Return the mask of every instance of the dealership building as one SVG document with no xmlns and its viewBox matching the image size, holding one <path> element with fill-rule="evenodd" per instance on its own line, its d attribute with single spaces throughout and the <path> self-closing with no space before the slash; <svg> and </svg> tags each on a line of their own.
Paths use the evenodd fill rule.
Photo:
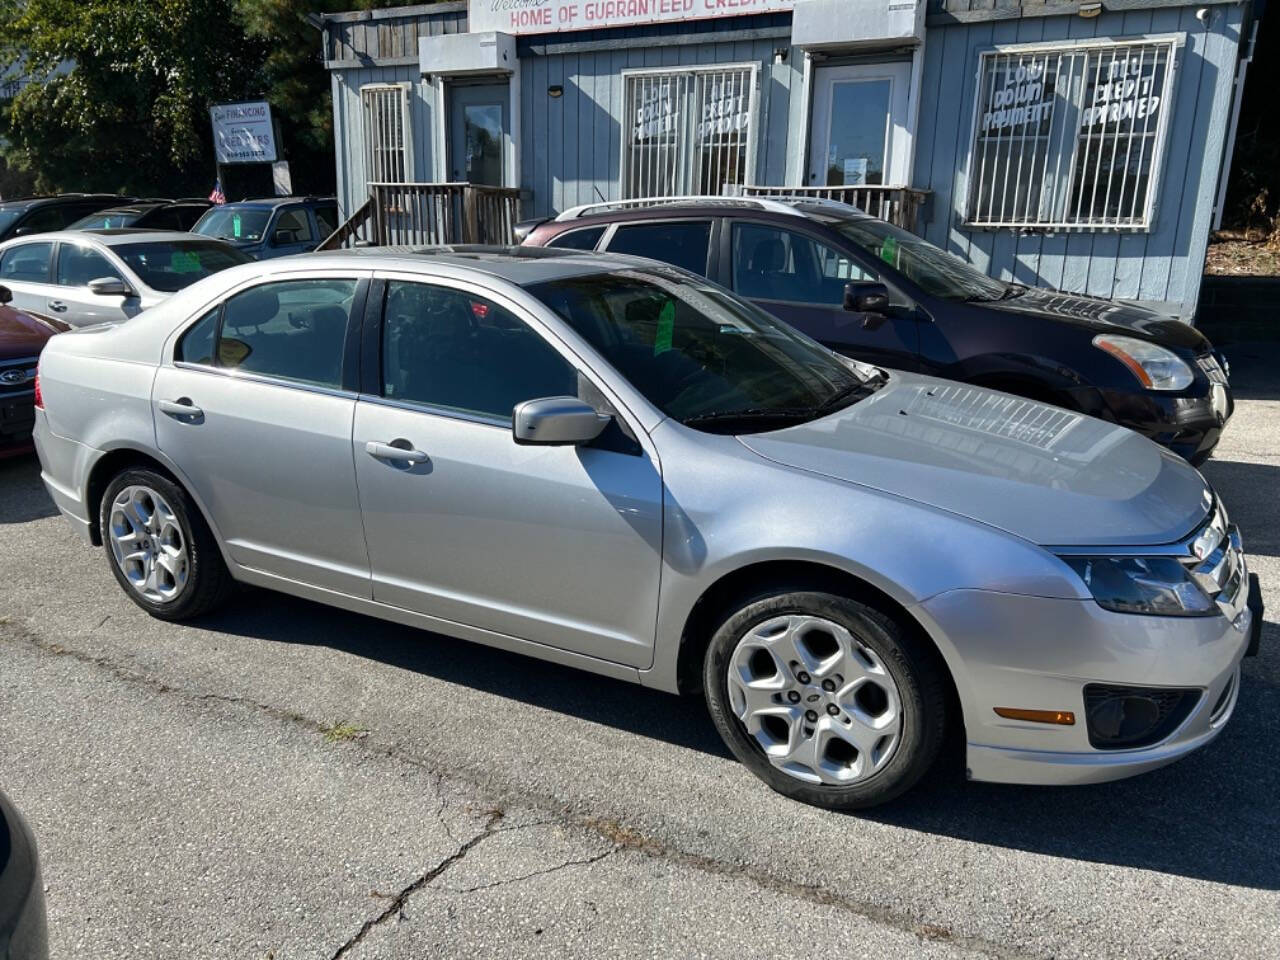
<svg viewBox="0 0 1280 960">
<path fill-rule="evenodd" d="M 662 195 L 820 191 L 889 217 L 1000 279 L 1151 304 L 1183 318 L 1194 317 L 1208 238 L 1220 210 L 1239 103 L 1257 21 L 1252 4 L 1132 0 L 1020 2 L 1016 0 L 469 0 L 323 16 L 324 55 L 332 83 L 339 201 L 348 214 L 362 208 L 376 183 L 483 184 L 505 187 L 522 217 L 549 216 L 579 204 Z"/>
</svg>

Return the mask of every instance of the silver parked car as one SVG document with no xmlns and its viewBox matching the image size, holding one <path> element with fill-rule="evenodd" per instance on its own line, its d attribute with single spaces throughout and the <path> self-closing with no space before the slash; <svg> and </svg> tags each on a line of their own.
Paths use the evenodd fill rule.
<svg viewBox="0 0 1280 960">
<path fill-rule="evenodd" d="M 1127 429 L 1016 397 L 846 361 L 705 279 L 642 259 L 552 251 L 460 249 L 416 253 L 383 249 L 307 256 L 230 269 L 193 286 L 128 325 L 54 337 L 41 356 L 36 437 L 47 489 L 79 535 L 99 545 L 124 592 L 155 617 L 178 620 L 212 611 L 240 581 L 674 692 L 704 691 L 716 726 L 739 759 L 778 791 L 821 806 L 852 809 L 886 801 L 911 786 L 935 760 L 949 725 L 963 725 L 971 777 L 1013 783 L 1077 783 L 1117 778 L 1167 764 L 1215 738 L 1234 710 L 1241 661 L 1261 622 L 1238 533 L 1201 475 L 1178 458 Z"/>
<path fill-rule="evenodd" d="M 249 257 L 222 241 L 190 234 L 124 228 L 66 231 L 25 236 L 0 245 L 0 284 L 11 290 L 13 308 L 54 318 L 74 326 L 127 320 L 208 275 L 231 266 L 251 262 Z"/>
</svg>

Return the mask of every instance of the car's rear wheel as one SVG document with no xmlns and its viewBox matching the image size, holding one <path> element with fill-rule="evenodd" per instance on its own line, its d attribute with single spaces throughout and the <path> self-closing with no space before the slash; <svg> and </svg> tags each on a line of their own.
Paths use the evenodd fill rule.
<svg viewBox="0 0 1280 960">
<path fill-rule="evenodd" d="M 102 495 L 99 516 L 101 536 L 111 570 L 129 597 L 152 616 L 167 620 L 183 620 L 199 616 L 221 605 L 234 586 L 210 529 L 184 489 L 167 476 L 149 468 L 129 468 L 114 477 Z"/>
<path fill-rule="evenodd" d="M 828 809 L 859 809 L 886 802 L 910 788 L 932 766 L 942 741 L 946 719 L 946 687 L 938 657 L 913 634 L 873 606 L 825 592 L 785 592 L 749 601 L 731 613 L 712 637 L 704 662 L 704 686 L 713 722 L 736 757 L 779 793 Z"/>
</svg>

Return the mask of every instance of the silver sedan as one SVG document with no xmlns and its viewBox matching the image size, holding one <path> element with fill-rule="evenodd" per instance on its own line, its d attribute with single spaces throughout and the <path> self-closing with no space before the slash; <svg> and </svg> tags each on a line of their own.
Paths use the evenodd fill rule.
<svg viewBox="0 0 1280 960">
<path fill-rule="evenodd" d="M 85 541 L 100 545 L 121 588 L 154 617 L 177 620 L 209 613 L 243 582 L 678 693 L 702 693 L 730 750 L 773 788 L 807 802 L 846 810 L 881 803 L 909 788 L 936 760 L 950 728 L 963 728 L 968 774 L 977 780 L 1053 784 L 1109 780 L 1169 763 L 1212 740 L 1236 706 L 1240 661 L 1256 642 L 1260 600 L 1226 509 L 1194 469 L 1138 434 L 1020 398 L 846 361 L 706 280 L 644 260 L 568 253 L 459 249 L 336 253 L 236 267 L 199 282 L 125 326 L 55 336 L 40 359 L 36 437 L 46 485 L 62 512 Z"/>
</svg>

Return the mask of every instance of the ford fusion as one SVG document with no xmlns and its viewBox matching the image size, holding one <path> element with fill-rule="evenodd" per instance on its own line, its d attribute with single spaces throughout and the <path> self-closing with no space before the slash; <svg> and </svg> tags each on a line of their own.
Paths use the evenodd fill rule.
<svg viewBox="0 0 1280 960">
<path fill-rule="evenodd" d="M 432 251 L 358 250 L 230 268 L 195 284 L 127 324 L 53 337 L 39 361 L 36 436 L 45 484 L 82 539 L 99 546 L 124 593 L 154 617 L 179 621 L 211 612 L 242 582 L 673 692 L 704 694 L 715 726 L 743 764 L 776 790 L 814 805 L 849 809 L 885 802 L 913 785 L 961 728 L 970 777 L 1007 783 L 1064 784 L 1107 780 L 1149 770 L 1188 754 L 1220 734 L 1238 701 L 1240 660 L 1257 644 L 1261 600 L 1225 508 L 1195 469 L 1149 440 L 1105 421 L 998 392 L 863 365 L 839 356 L 705 279 L 648 260 L 557 251 L 460 248 Z"/>
</svg>

